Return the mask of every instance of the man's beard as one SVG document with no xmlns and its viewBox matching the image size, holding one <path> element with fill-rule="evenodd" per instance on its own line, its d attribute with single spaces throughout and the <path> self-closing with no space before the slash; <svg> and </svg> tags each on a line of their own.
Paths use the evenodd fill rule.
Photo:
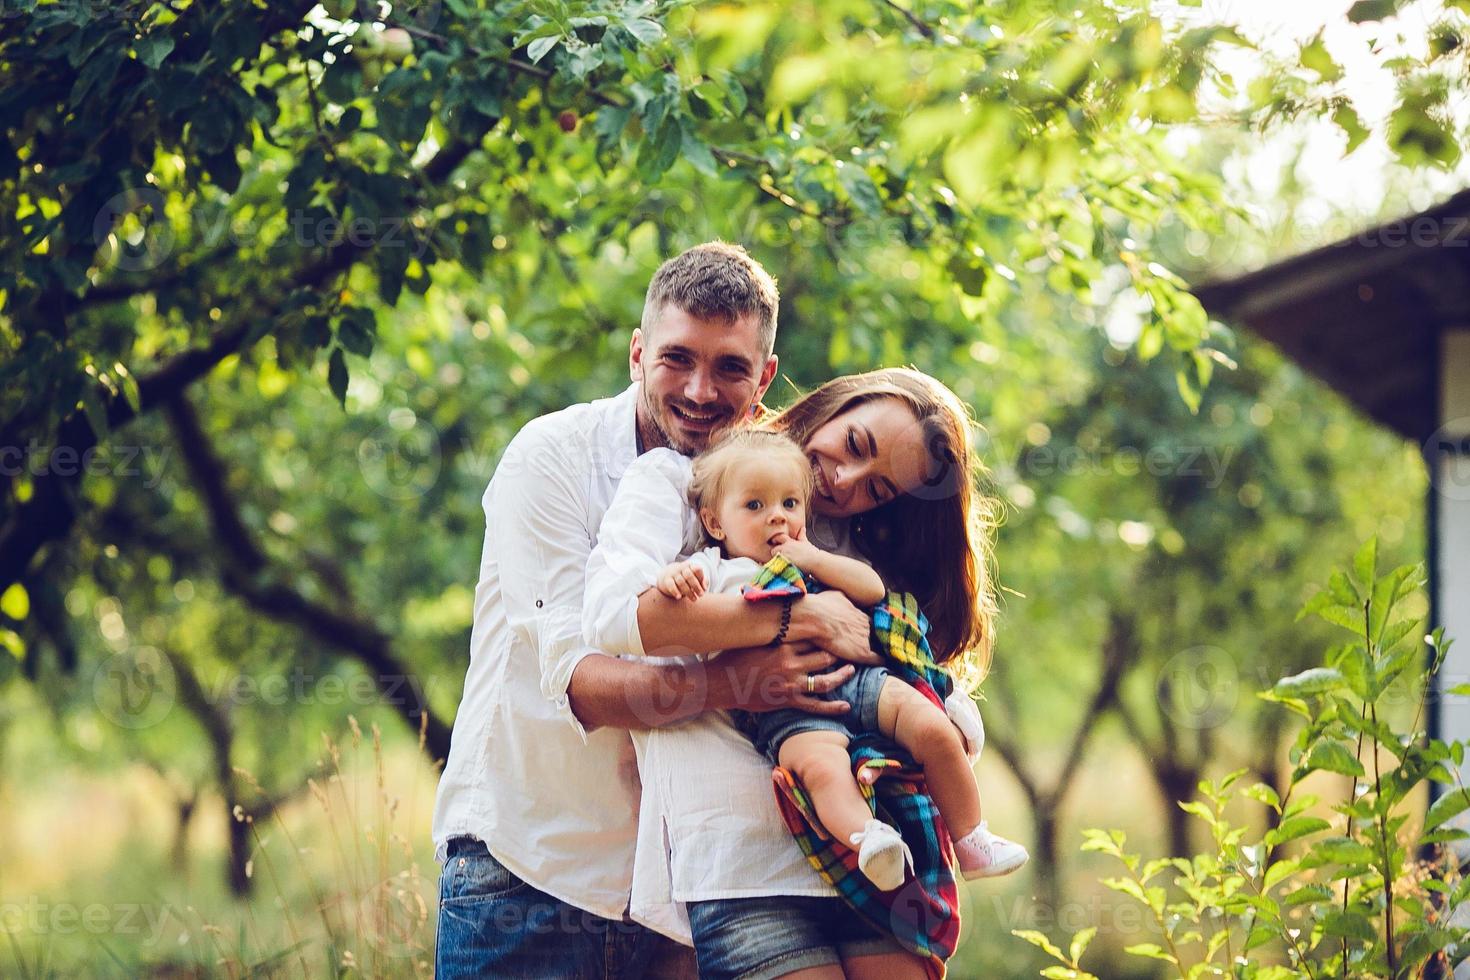
<svg viewBox="0 0 1470 980">
<path fill-rule="evenodd" d="M 703 413 L 716 415 L 715 424 L 706 432 L 696 436 L 683 430 L 678 423 L 678 417 L 670 403 L 655 404 L 647 391 L 643 394 L 644 418 L 639 418 L 638 433 L 643 451 L 664 446 L 685 455 L 693 456 L 708 448 L 712 441 L 728 429 L 733 420 L 733 414 L 725 406 L 717 404 Z"/>
</svg>

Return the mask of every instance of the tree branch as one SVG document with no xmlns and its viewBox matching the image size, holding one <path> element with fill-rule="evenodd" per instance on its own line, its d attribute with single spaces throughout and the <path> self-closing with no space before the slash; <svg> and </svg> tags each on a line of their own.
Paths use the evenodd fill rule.
<svg viewBox="0 0 1470 980">
<path fill-rule="evenodd" d="M 1074 778 L 1097 723 L 1116 702 L 1121 681 L 1132 658 L 1132 622 L 1116 612 L 1110 618 L 1109 634 L 1103 645 L 1103 668 L 1096 690 L 1090 700 L 1082 721 L 1071 737 L 1063 764 L 1056 777 L 1043 787 L 1039 778 L 1027 768 L 1018 744 L 1012 741 L 1002 732 L 994 734 L 987 730 L 987 742 L 1002 756 L 1022 786 L 1033 806 L 1052 808 L 1059 806 Z"/>
<path fill-rule="evenodd" d="M 263 328 L 278 316 L 286 297 L 298 289 L 314 289 L 358 262 L 371 246 L 366 243 L 354 245 L 350 236 L 331 248 L 323 259 L 306 267 L 276 287 L 261 290 L 273 300 L 239 315 L 203 347 L 186 350 L 169 357 L 154 371 L 138 376 L 139 408 L 135 411 L 125 397 L 103 390 L 109 429 L 115 430 L 170 401 L 228 357 L 242 350 L 265 332 Z M 0 592 L 19 579 L 45 544 L 68 534 L 77 516 L 75 501 L 80 482 L 80 469 L 68 476 L 58 476 L 53 466 L 34 478 L 31 499 L 16 506 L 0 531 Z M 99 442 L 85 415 L 78 411 L 62 422 L 51 450 L 69 449 L 80 457 Z M 443 148 L 422 169 L 428 183 L 443 184 L 476 147 L 458 141 Z M 22 447 L 20 432 L 8 432 L 0 442 L 0 447 Z"/>
<path fill-rule="evenodd" d="M 216 536 L 225 548 L 231 562 L 247 573 L 256 573 L 266 566 L 267 559 L 240 517 L 226 483 L 224 469 L 200 423 L 197 413 L 183 394 L 168 401 L 165 410 L 195 485 L 203 499 Z"/>
<path fill-rule="evenodd" d="M 166 273 L 149 280 L 110 282 L 91 289 L 71 302 L 70 310 L 76 311 L 129 299 L 137 296 L 154 294 L 181 284 L 206 267 L 237 252 L 237 246 L 231 242 L 200 255 L 192 261 L 177 267 Z"/>
<path fill-rule="evenodd" d="M 365 615 L 358 613 L 350 596 L 341 596 L 342 610 L 313 601 L 288 583 L 288 574 L 274 567 L 239 514 L 233 495 L 228 490 L 224 468 L 191 406 L 181 396 L 168 405 L 168 415 L 180 444 L 183 459 L 201 496 L 221 548 L 220 579 L 225 586 L 259 612 L 276 621 L 295 626 L 323 644 L 349 654 L 368 668 L 383 698 L 417 728 L 422 714 L 427 714 L 426 746 L 434 759 L 447 758 L 451 726 L 432 713 L 423 684 L 393 653 L 391 639 Z M 405 682 L 411 696 L 404 699 Z"/>
<path fill-rule="evenodd" d="M 928 40 L 934 40 L 937 36 L 934 29 L 910 11 L 891 0 L 881 0 L 885 5 L 901 15 L 921 34 Z"/>
<path fill-rule="evenodd" d="M 1103 648 L 1103 669 L 1097 688 L 1089 704 L 1082 723 L 1074 732 L 1063 765 L 1056 782 L 1059 796 L 1072 781 L 1083 757 L 1085 748 L 1097 724 L 1110 707 L 1118 700 L 1118 693 L 1122 679 L 1132 658 L 1133 646 L 1132 621 L 1115 612 L 1110 617 L 1109 633 Z"/>
<path fill-rule="evenodd" d="M 1012 771 L 1013 775 L 1021 786 L 1033 810 L 1039 809 L 1043 805 L 1045 793 L 1034 776 L 1026 766 L 1018 744 L 1004 735 L 986 731 L 986 745 L 998 753 Z"/>
</svg>

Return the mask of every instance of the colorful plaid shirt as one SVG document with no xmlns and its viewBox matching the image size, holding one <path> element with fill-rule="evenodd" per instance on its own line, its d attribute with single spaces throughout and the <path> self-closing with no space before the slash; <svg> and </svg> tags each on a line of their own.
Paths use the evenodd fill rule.
<svg viewBox="0 0 1470 980">
<path fill-rule="evenodd" d="M 864 920 L 925 960 L 929 976 L 939 978 L 957 945 L 960 930 L 958 890 L 953 870 L 953 845 L 937 807 L 925 789 L 922 771 L 899 745 L 877 732 L 856 733 L 849 745 L 855 779 L 866 768 L 882 776 L 872 786 L 857 780 L 876 817 L 897 828 L 912 851 L 915 866 L 902 887 L 882 893 L 858 870 L 857 851 L 826 832 L 804 790 L 787 770 L 778 766 L 773 773 L 777 803 L 789 830 L 812 866 Z M 891 592 L 872 611 L 872 645 L 884 656 L 889 672 L 911 684 L 941 709 L 953 688 L 953 679 L 934 662 L 927 638 L 929 623 L 912 594 Z M 777 555 L 768 562 L 743 594 L 751 601 L 800 595 L 820 590 L 820 585 L 783 557 Z"/>
</svg>

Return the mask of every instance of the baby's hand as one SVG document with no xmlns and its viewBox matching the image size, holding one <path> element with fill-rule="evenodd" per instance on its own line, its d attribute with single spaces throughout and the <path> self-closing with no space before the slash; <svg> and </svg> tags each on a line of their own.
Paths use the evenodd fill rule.
<svg viewBox="0 0 1470 980">
<path fill-rule="evenodd" d="M 819 562 L 823 553 L 806 539 L 805 530 L 801 529 L 796 537 L 787 537 L 785 541 L 779 543 L 773 547 L 773 553 L 784 557 L 793 564 L 804 570 L 810 570 L 810 566 Z"/>
<path fill-rule="evenodd" d="M 684 598 L 697 599 L 707 591 L 708 585 L 704 568 L 689 560 L 668 565 L 659 576 L 657 582 L 657 587 L 663 594 L 676 599 Z"/>
</svg>

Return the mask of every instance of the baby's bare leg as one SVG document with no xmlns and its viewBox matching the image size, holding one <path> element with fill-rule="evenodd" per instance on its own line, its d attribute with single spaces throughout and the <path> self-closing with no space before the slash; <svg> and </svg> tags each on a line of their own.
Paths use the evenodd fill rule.
<svg viewBox="0 0 1470 980">
<path fill-rule="evenodd" d="M 923 768 L 928 789 L 943 817 L 952 837 L 959 840 L 980 824 L 982 813 L 978 788 L 959 733 L 944 711 L 902 680 L 891 676 L 885 679 L 879 695 L 878 716 L 880 731 L 908 751 Z"/>
<path fill-rule="evenodd" d="M 822 823 L 830 834 L 843 843 L 847 843 L 853 834 L 862 831 L 873 814 L 852 774 L 847 735 L 838 731 L 818 730 L 798 733 L 786 739 L 778 751 L 779 764 L 793 773 L 800 781 L 810 797 Z"/>
</svg>

